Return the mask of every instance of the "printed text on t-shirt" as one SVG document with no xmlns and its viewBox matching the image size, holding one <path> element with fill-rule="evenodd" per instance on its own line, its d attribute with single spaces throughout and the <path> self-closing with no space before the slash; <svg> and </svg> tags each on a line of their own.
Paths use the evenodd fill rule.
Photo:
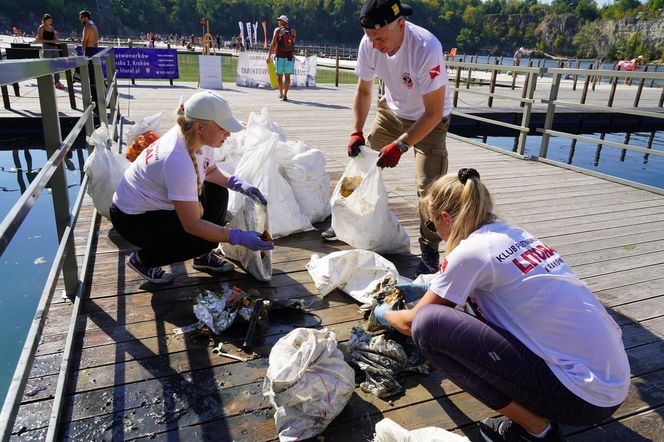
<svg viewBox="0 0 664 442">
<path fill-rule="evenodd" d="M 555 250 L 542 244 L 535 245 L 533 248 L 529 246 L 538 240 L 535 238 L 527 238 L 514 244 L 496 257 L 499 262 L 503 262 L 511 256 L 521 251 L 516 258 L 512 259 L 512 263 L 524 274 L 527 274 L 537 266 L 541 264 L 543 269 L 547 272 L 551 272 L 556 267 L 564 263 L 564 261 Z"/>
</svg>

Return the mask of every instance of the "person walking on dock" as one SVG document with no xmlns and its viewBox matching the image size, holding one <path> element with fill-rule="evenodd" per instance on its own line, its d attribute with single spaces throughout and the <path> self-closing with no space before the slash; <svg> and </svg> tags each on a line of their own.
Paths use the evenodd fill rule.
<svg viewBox="0 0 664 442">
<path fill-rule="evenodd" d="M 143 151 L 127 170 L 114 194 L 110 212 L 112 224 L 121 236 L 140 248 L 129 256 L 126 264 L 150 282 L 161 284 L 172 282 L 173 276 L 163 270 L 161 266 L 193 258 L 193 268 L 202 271 L 218 273 L 232 271 L 233 265 L 222 259 L 215 251 L 220 241 L 243 246 L 253 250 L 268 250 L 273 248 L 272 241 L 262 241 L 260 232 L 225 229 L 224 225 L 228 201 L 228 189 L 240 192 L 263 205 L 268 204 L 259 189 L 235 176 L 230 176 L 215 165 L 213 149 L 220 147 L 231 132 L 239 131 L 244 128 L 233 116 L 227 101 L 210 91 L 197 92 L 177 109 L 177 125 Z"/>
<path fill-rule="evenodd" d="M 273 38 L 268 51 L 267 59 L 268 63 L 272 53 L 275 52 L 276 71 L 279 90 L 279 98 L 286 102 L 290 84 L 290 76 L 294 74 L 295 66 L 294 55 L 296 36 L 296 31 L 289 26 L 289 18 L 285 15 L 281 15 L 278 19 L 279 26 L 274 30 Z"/>
<path fill-rule="evenodd" d="M 495 217 L 491 195 L 475 169 L 465 168 L 436 180 L 429 188 L 422 202 L 432 226 L 446 242 L 446 256 L 440 270 L 427 285 L 408 284 L 397 287 L 411 302 L 420 299 L 412 309 L 393 311 L 389 303 L 378 304 L 371 313 L 375 321 L 412 337 L 415 344 L 434 367 L 471 395 L 507 418 L 486 418 L 478 424 L 485 441 L 551 442 L 564 440 L 558 423 L 588 427 L 610 417 L 627 398 L 630 382 L 630 368 L 619 327 L 586 285 L 581 282 L 561 256 L 525 230 L 511 226 Z M 456 305 L 471 305 L 474 315 L 455 309 Z"/>
<path fill-rule="evenodd" d="M 42 43 L 43 50 L 43 58 L 57 58 L 61 56 L 68 56 L 68 52 L 66 43 L 62 43 L 57 37 L 58 33 L 52 25 L 53 19 L 50 14 L 47 13 L 42 16 L 42 23 L 39 27 L 37 33 L 37 42 Z M 54 75 L 54 84 L 57 89 L 65 89 L 65 87 L 60 81 L 60 74 L 56 72 Z"/>
<path fill-rule="evenodd" d="M 413 147 L 416 164 L 417 193 L 420 197 L 430 183 L 447 172 L 448 163 L 446 145 L 446 136 L 450 120 L 451 104 L 447 70 L 444 62 L 442 46 L 438 39 L 426 29 L 408 22 L 403 18 L 413 13 L 412 8 L 398 0 L 365 0 L 361 10 L 360 23 L 365 33 L 359 46 L 355 72 L 359 76 L 353 104 L 353 120 L 352 133 L 347 148 L 350 157 L 359 155 L 361 145 L 368 144 L 372 149 L 380 151 L 378 167 L 395 167 L 403 154 Z M 424 227 L 428 217 L 420 209 L 420 236 L 421 260 L 415 272 L 429 274 L 438 271 L 440 236 Z M 385 94 L 378 103 L 376 116 L 366 141 L 362 132 L 371 106 L 373 82 L 376 75 L 385 83 Z M 324 239 L 333 240 L 337 237 L 331 228 L 322 233 Z"/>
</svg>

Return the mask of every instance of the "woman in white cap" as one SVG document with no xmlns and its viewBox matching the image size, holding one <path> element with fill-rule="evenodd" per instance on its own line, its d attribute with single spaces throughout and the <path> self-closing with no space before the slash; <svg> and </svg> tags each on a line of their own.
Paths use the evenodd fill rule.
<svg viewBox="0 0 664 442">
<path fill-rule="evenodd" d="M 273 243 L 261 240 L 259 232 L 224 229 L 223 225 L 228 201 L 228 189 L 241 192 L 266 206 L 266 201 L 259 189 L 235 176 L 230 176 L 215 166 L 212 148 L 219 148 L 230 134 L 244 128 L 233 116 L 227 102 L 211 91 L 196 93 L 178 108 L 176 125 L 163 136 L 143 151 L 127 170 L 114 195 L 110 213 L 112 223 L 120 235 L 140 248 L 129 256 L 126 264 L 152 283 L 170 283 L 174 277 L 160 266 L 193 258 L 193 269 L 217 273 L 232 270 L 233 266 L 219 257 L 214 250 L 220 241 L 244 246 L 253 250 L 273 249 Z"/>
</svg>

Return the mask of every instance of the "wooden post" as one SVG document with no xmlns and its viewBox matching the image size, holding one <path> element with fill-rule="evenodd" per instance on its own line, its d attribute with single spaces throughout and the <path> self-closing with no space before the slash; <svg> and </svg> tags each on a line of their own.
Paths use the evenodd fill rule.
<svg viewBox="0 0 664 442">
<path fill-rule="evenodd" d="M 468 89 L 470 88 L 470 84 L 472 80 L 472 68 L 469 67 L 468 70 L 466 85 L 466 89 Z M 470 62 L 468 63 L 472 64 L 473 62 L 473 56 L 470 57 Z"/>
<path fill-rule="evenodd" d="M 528 89 L 528 85 L 531 80 L 532 72 L 531 74 L 530 72 L 526 74 L 526 77 L 524 83 L 522 94 L 522 98 L 526 98 L 527 91 Z M 532 67 L 533 62 L 531 61 L 533 60 L 529 60 L 528 65 L 530 67 Z M 524 106 L 524 102 L 520 102 L 520 107 Z"/>
<path fill-rule="evenodd" d="M 653 78 L 651 81 L 650 88 L 654 87 L 655 83 L 655 79 Z M 658 66 L 659 65 L 655 65 L 654 71 L 652 72 L 657 72 Z"/>
<path fill-rule="evenodd" d="M 336 52 L 336 57 L 335 78 L 335 87 L 338 87 L 339 83 L 339 51 L 337 47 Z"/>
<path fill-rule="evenodd" d="M 133 41 L 131 40 L 129 40 L 128 44 L 128 48 L 132 48 L 133 46 Z M 134 85 L 135 85 L 135 79 L 133 78 L 131 78 L 131 84 Z"/>
<path fill-rule="evenodd" d="M 570 148 L 568 155 L 567 165 L 568 164 L 572 164 L 573 158 L 575 152 L 575 148 L 577 140 L 578 139 L 574 138 L 571 143 Z"/>
<path fill-rule="evenodd" d="M 490 83 L 490 88 L 489 92 L 494 94 L 495 90 L 496 82 L 498 70 L 497 68 L 492 71 Z M 491 95 L 488 99 L 488 107 L 492 107 L 493 102 L 493 98 Z M 498 60 L 496 57 L 495 64 L 498 65 Z"/>
<path fill-rule="evenodd" d="M 612 80 L 610 93 L 607 105 L 608 107 L 612 107 L 617 86 L 618 81 L 618 77 L 616 75 Z M 618 65 L 618 70 L 619 72 L 620 68 Z"/>
<path fill-rule="evenodd" d="M 652 149 L 652 146 L 656 132 L 657 131 L 651 131 L 646 148 L 647 149 Z M 649 158 L 649 154 L 648 153 L 644 153 L 643 160 L 644 160 L 644 164 L 647 163 Z"/>
<path fill-rule="evenodd" d="M 594 161 L 594 166 L 597 167 L 600 159 L 600 156 L 603 145 L 602 144 L 598 144 L 595 154 Z M 604 140 L 606 135 L 603 131 L 600 136 L 600 140 Z"/>
<path fill-rule="evenodd" d="M 630 132 L 626 132 L 623 145 L 624 144 L 629 144 L 630 138 L 631 138 L 631 134 Z M 627 149 L 621 149 L 620 160 L 622 162 L 624 162 L 625 157 Z"/>
<path fill-rule="evenodd" d="M 590 79 L 592 75 L 586 75 L 584 83 L 584 87 L 583 89 L 580 103 L 584 105 L 586 100 L 590 81 Z M 589 67 L 589 71 L 590 70 L 594 69 L 592 63 Z"/>
<path fill-rule="evenodd" d="M 573 81 L 573 85 L 572 90 L 575 91 L 576 91 L 577 82 L 578 78 L 578 73 L 574 75 Z M 579 60 L 578 59 L 576 65 L 575 69 L 578 71 L 580 69 L 580 65 L 581 61 Z"/>
<path fill-rule="evenodd" d="M 662 107 L 664 103 L 664 88 L 663 86 L 659 102 L 658 107 Z"/>
<path fill-rule="evenodd" d="M 638 107 L 639 102 L 643 87 L 644 87 L 645 82 L 645 78 L 642 78 L 639 83 L 635 97 L 634 103 L 633 106 L 634 108 Z M 646 66 L 643 72 L 647 72 L 648 68 L 648 66 Z"/>
<path fill-rule="evenodd" d="M 453 99 L 453 106 L 457 108 L 458 98 L 458 90 L 460 82 L 461 70 L 461 66 L 458 66 L 457 69 L 455 80 L 455 89 Z"/>
<path fill-rule="evenodd" d="M 10 109 L 11 107 L 11 103 L 9 99 L 9 95 L 7 86 L 6 85 L 2 85 L 1 87 L 3 103 L 5 109 Z"/>
</svg>

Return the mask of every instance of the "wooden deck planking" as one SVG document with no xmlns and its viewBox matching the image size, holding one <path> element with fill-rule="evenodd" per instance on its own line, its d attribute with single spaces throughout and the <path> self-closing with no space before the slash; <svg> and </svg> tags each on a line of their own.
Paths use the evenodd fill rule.
<svg viewBox="0 0 664 442">
<path fill-rule="evenodd" d="M 279 321 L 258 336 L 255 351 L 260 357 L 244 364 L 213 354 L 204 342 L 174 337 L 172 328 L 196 322 L 191 309 L 193 297 L 203 288 L 217 287 L 223 281 L 245 288 L 256 287 L 270 297 L 304 298 L 324 324 L 337 332 L 340 342 L 348 339 L 352 326 L 365 323 L 351 298 L 336 292 L 321 300 L 304 267 L 312 253 L 325 254 L 348 247 L 339 242 L 324 243 L 315 231 L 277 240 L 274 279 L 268 283 L 257 283 L 238 270 L 217 279 L 196 271 L 187 263 L 170 266 L 177 279 L 170 287 L 156 288 L 145 284 L 123 264 L 132 246 L 121 240 L 104 219 L 100 226 L 90 293 L 77 324 L 77 353 L 64 415 L 73 422 L 65 430 L 69 437 L 107 439 L 113 437 L 193 440 L 208 437 L 218 440 L 269 440 L 275 437 L 271 411 L 260 390 L 270 348 L 281 336 L 298 325 L 315 325 L 314 318 L 308 315 L 297 321 Z M 619 420 L 596 429 L 565 428 L 578 439 L 639 429 L 644 438 L 657 434 L 634 423 L 635 416 L 646 415 L 649 422 L 661 422 L 661 387 L 664 382 L 664 306 L 664 254 L 661 245 L 664 240 L 664 197 L 529 160 L 523 161 L 448 139 L 451 171 L 466 166 L 476 167 L 495 196 L 497 212 L 513 224 L 522 225 L 558 250 L 591 287 L 622 326 L 634 376 L 629 399 L 613 416 Z M 408 392 L 390 404 L 359 392 L 324 434 L 327 440 L 349 439 L 349 428 L 353 428 L 351 440 L 366 440 L 383 414 L 410 428 L 435 425 L 476 436 L 472 422 L 493 413 L 448 381 L 435 376 L 408 378 Z M 289 140 L 300 139 L 326 153 L 333 187 L 347 161 L 345 146 L 350 119 L 351 88 L 323 88 L 313 91 L 293 91 L 291 103 L 278 102 L 271 91 L 240 90 L 231 85 L 223 94 L 241 118 L 267 104 L 273 119 L 283 126 Z M 56 299 L 52 306 L 47 330 L 32 374 L 31 385 L 49 387 L 29 398 L 16 429 L 23 428 L 21 439 L 43 436 L 59 364 L 59 353 L 68 325 L 70 306 Z M 391 205 L 411 236 L 411 254 L 394 257 L 401 272 L 416 265 L 418 220 L 413 158 L 405 155 L 398 168 L 383 172 Z M 131 87 L 131 94 L 139 100 L 129 102 L 131 119 L 173 106 L 180 94 L 195 92 L 189 87 L 151 89 Z M 242 329 L 224 335 L 230 349 L 236 349 L 243 338 Z M 87 226 L 76 233 L 78 247 L 84 242 Z M 298 103 L 297 94 L 307 94 L 306 104 Z M 210 401 L 203 407 L 193 402 L 203 397 Z"/>
</svg>

